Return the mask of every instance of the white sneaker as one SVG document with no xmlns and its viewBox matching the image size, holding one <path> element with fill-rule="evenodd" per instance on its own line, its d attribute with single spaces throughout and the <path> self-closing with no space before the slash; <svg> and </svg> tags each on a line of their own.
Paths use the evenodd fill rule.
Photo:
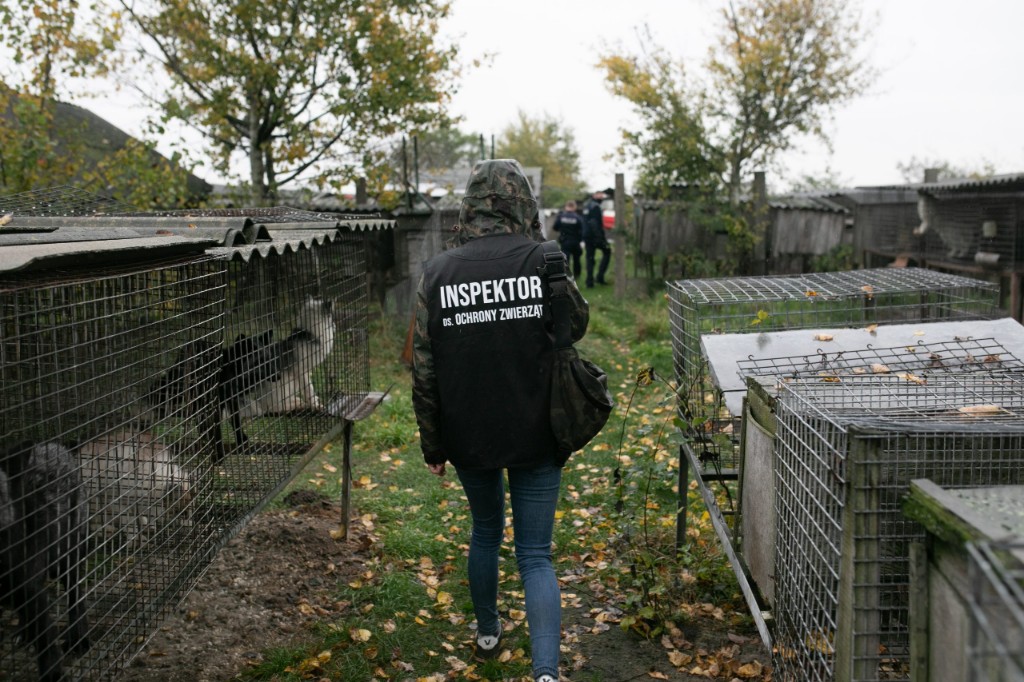
<svg viewBox="0 0 1024 682">
<path fill-rule="evenodd" d="M 535 682 L 558 682 L 557 678 L 547 674 L 544 674 L 537 678 Z"/>
<path fill-rule="evenodd" d="M 498 625 L 498 631 L 496 635 L 477 636 L 474 655 L 477 660 L 488 660 L 496 657 L 500 652 L 499 645 L 502 637 L 503 627 L 499 618 Z"/>
</svg>

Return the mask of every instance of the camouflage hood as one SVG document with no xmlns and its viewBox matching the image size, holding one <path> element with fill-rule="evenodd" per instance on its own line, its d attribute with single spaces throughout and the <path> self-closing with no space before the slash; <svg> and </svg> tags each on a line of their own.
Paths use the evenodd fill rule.
<svg viewBox="0 0 1024 682">
<path fill-rule="evenodd" d="M 539 229 L 538 203 L 521 166 L 515 159 L 479 161 L 474 168 L 467 185 L 460 211 L 457 242 L 461 244 L 480 236 L 505 233 L 516 233 L 531 236 L 533 230 Z"/>
</svg>

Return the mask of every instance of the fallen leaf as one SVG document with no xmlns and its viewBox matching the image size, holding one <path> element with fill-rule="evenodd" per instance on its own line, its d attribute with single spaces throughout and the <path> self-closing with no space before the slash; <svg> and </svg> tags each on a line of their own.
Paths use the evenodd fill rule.
<svg viewBox="0 0 1024 682">
<path fill-rule="evenodd" d="M 671 664 L 676 667 L 679 668 L 689 664 L 693 661 L 693 657 L 677 650 L 673 650 L 668 653 L 668 657 Z"/>
<path fill-rule="evenodd" d="M 648 676 L 655 679 L 667 680 L 669 679 L 667 675 L 658 671 L 651 670 L 647 674 Z"/>
<path fill-rule="evenodd" d="M 904 372 L 896 375 L 896 376 L 909 382 L 914 383 L 919 385 L 923 385 L 927 383 L 926 379 L 919 377 L 908 372 Z"/>
<path fill-rule="evenodd" d="M 814 297 L 819 296 L 817 292 L 813 290 L 808 290 L 805 292 L 805 296 L 810 297 Z"/>
<path fill-rule="evenodd" d="M 834 341 L 834 336 L 830 334 L 822 334 L 824 333 L 815 335 L 814 340 L 821 341 Z"/>
<path fill-rule="evenodd" d="M 353 641 L 366 642 L 372 637 L 372 633 L 368 630 L 363 628 L 350 628 L 349 634 Z"/>
<path fill-rule="evenodd" d="M 872 372 L 876 374 L 890 373 L 890 369 L 886 365 L 879 363 L 872 363 L 871 368 Z"/>
<path fill-rule="evenodd" d="M 872 324 L 865 328 L 870 334 L 876 334 L 877 332 L 878 325 L 876 324 Z"/>
</svg>

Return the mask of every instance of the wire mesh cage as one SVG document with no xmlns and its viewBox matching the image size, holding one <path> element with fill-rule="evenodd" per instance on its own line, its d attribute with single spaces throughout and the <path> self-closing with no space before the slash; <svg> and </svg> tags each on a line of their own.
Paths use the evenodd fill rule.
<svg viewBox="0 0 1024 682">
<path fill-rule="evenodd" d="M 75 191 L 0 198 L 0 210 L 14 213 L 0 240 L 0 519 L 0 624 L 0 679 L 109 679 L 128 664 L 171 608 L 190 591 L 219 549 L 317 453 L 345 428 L 347 465 L 349 423 L 365 412 L 370 385 L 365 240 L 344 230 L 346 217 L 283 207 L 158 214 L 141 213 Z"/>
<path fill-rule="evenodd" d="M 706 458 L 715 458 L 725 467 L 735 466 L 734 444 L 738 433 L 737 415 L 730 414 L 723 404 L 720 393 L 710 381 L 701 348 L 702 334 L 748 333 L 798 329 L 829 328 L 917 322 L 986 319 L 998 317 L 998 288 L 989 282 L 916 268 L 877 269 L 772 277 L 751 277 L 676 281 L 669 283 L 669 307 L 675 375 L 685 397 L 679 407 L 683 421 L 700 424 L 691 434 Z M 728 438 L 715 438 L 724 432 Z"/>
<path fill-rule="evenodd" d="M 900 504 L 913 478 L 928 478 L 943 486 L 968 487 L 1022 483 L 1024 471 L 1024 375 L 1012 372 L 979 372 L 968 374 L 939 374 L 925 379 L 911 373 L 846 377 L 837 382 L 801 379 L 778 383 L 777 432 L 775 443 L 776 488 L 775 635 L 779 680 L 876 680 L 907 679 L 909 670 L 908 575 L 908 544 L 925 536 L 922 527 L 902 516 Z"/>
<path fill-rule="evenodd" d="M 22 632 L 21 642 L 11 635 L 0 640 L 0 668 L 9 679 L 60 679 L 62 674 L 91 678 L 124 662 L 151 630 L 154 616 L 176 595 L 175 588 L 198 577 L 206 557 L 196 547 L 207 542 L 211 520 L 204 510 L 210 455 L 217 424 L 218 353 L 200 350 L 217 347 L 223 331 L 224 269 L 206 255 L 181 260 L 62 273 L 23 274 L 0 281 L 0 373 L 0 430 L 3 434 L 0 489 L 1 583 L 4 588 L 4 632 Z"/>
<path fill-rule="evenodd" d="M 967 601 L 969 621 L 966 657 L 971 681 L 977 682 L 1018 682 L 1024 679 L 1024 564 L 1022 560 L 1023 540 L 1016 538 L 1011 540 L 968 543 L 968 581 L 969 589 Z"/>
<path fill-rule="evenodd" d="M 305 455 L 369 393 L 369 346 L 365 257 L 362 241 L 354 237 L 285 231 L 270 244 L 215 250 L 228 263 L 228 288 L 226 314 L 223 437 L 217 458 L 221 485 L 222 515 L 233 520 L 244 520 L 261 500 L 277 491 L 304 462 Z"/>
</svg>

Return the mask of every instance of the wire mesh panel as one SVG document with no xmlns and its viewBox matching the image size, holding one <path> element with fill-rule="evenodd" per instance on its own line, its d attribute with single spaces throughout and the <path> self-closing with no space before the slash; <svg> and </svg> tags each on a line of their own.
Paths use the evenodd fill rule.
<svg viewBox="0 0 1024 682">
<path fill-rule="evenodd" d="M 202 512 L 218 419 L 217 380 L 220 364 L 217 351 L 223 331 L 224 267 L 203 255 L 186 259 L 117 268 L 83 268 L 77 272 L 20 275 L 0 281 L 0 433 L 0 584 L 3 588 L 3 637 L 0 641 L 0 669 L 6 679 L 96 678 L 125 663 L 150 633 L 155 621 L 195 582 L 209 556 L 198 548 L 208 543 L 210 518 Z"/>
<path fill-rule="evenodd" d="M 291 241 L 277 241 L 277 245 L 222 250 L 229 267 L 225 344 L 225 371 L 222 384 L 225 417 L 218 466 L 220 513 L 225 523 L 234 524 L 246 518 L 290 479 L 309 452 L 369 390 L 368 357 L 367 298 L 363 241 L 354 236 L 304 240 L 295 232 Z"/>
<path fill-rule="evenodd" d="M 340 217 L 284 207 L 156 214 L 140 212 L 67 187 L 0 199 L 0 210 L 14 212 L 11 234 L 0 246 L 0 266 L 17 274 L 0 275 L 0 619 L 0 679 L 109 679 L 136 655 L 165 614 L 186 595 L 221 546 L 358 413 L 366 412 L 370 380 L 365 240 L 339 231 Z M 185 236 L 166 235 L 185 216 Z M 98 233 L 118 241 L 115 248 L 96 241 Z M 205 250 L 221 235 L 228 246 Z"/>
<path fill-rule="evenodd" d="M 836 382 L 798 379 L 780 383 L 777 407 L 775 611 L 778 673 L 785 680 L 874 680 L 907 679 L 909 666 L 908 569 L 909 543 L 924 537 L 923 528 L 903 517 L 900 504 L 912 479 L 927 478 L 942 486 L 967 487 L 1022 483 L 1024 473 L 1024 375 L 1013 373 L 940 374 L 924 378 L 908 372 L 902 374 L 846 377 Z"/>
<path fill-rule="evenodd" d="M 820 328 L 857 327 L 871 324 L 988 319 L 998 317 L 998 287 L 988 282 L 916 268 L 893 269 L 882 268 L 844 272 L 817 273 L 793 276 L 728 278 L 669 282 L 669 307 L 675 375 L 687 398 L 679 407 L 686 422 L 700 422 L 692 434 L 709 458 L 718 458 L 722 466 L 735 466 L 734 455 L 729 446 L 738 432 L 737 416 L 729 413 L 711 382 L 701 350 L 701 335 Z M 725 432 L 731 438 L 717 439 L 706 435 Z"/>
<path fill-rule="evenodd" d="M 1019 682 L 1024 679 L 1024 565 L 1020 559 L 1024 544 L 1019 538 L 1012 541 L 968 543 L 968 598 L 969 628 L 967 648 L 967 657 L 971 680 L 975 682 Z"/>
</svg>

